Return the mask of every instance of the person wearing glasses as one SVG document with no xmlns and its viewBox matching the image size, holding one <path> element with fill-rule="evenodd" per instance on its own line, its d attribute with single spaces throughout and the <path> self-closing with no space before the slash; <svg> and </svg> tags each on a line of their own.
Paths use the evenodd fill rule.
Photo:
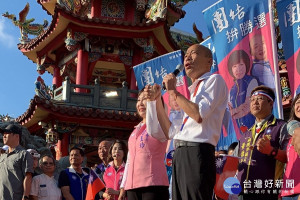
<svg viewBox="0 0 300 200">
<path fill-rule="evenodd" d="M 277 200 L 281 185 L 277 184 L 282 178 L 284 165 L 287 161 L 286 148 L 289 141 L 289 136 L 287 131 L 286 122 L 280 119 L 277 119 L 272 113 L 273 105 L 275 97 L 274 91 L 270 88 L 265 86 L 258 86 L 252 90 L 250 98 L 250 108 L 251 114 L 253 114 L 255 118 L 255 124 L 241 136 L 238 147 L 238 156 L 241 157 L 238 169 L 238 177 L 244 190 L 241 194 L 244 200 L 252 199 L 261 200 L 259 199 L 268 200 Z"/>
<path fill-rule="evenodd" d="M 50 155 L 45 155 L 41 157 L 39 161 L 39 165 L 43 173 L 34 177 L 33 176 L 30 194 L 31 199 L 34 200 L 62 200 L 61 191 L 58 187 L 57 182 L 54 177 L 55 167 L 55 162 L 54 158 Z"/>
<path fill-rule="evenodd" d="M 0 200 L 28 200 L 30 191 L 32 178 L 33 168 L 33 163 L 32 156 L 20 145 L 22 136 L 22 126 L 15 123 L 11 123 L 4 128 L 0 127 L 0 131 L 3 135 L 3 143 L 9 147 L 6 152 L 0 155 Z"/>
</svg>

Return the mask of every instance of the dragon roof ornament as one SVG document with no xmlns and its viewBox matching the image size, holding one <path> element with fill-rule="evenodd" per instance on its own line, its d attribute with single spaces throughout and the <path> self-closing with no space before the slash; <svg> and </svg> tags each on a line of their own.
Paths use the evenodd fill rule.
<svg viewBox="0 0 300 200">
<path fill-rule="evenodd" d="M 32 23 L 35 19 L 34 18 L 28 19 L 26 19 L 28 13 L 30 8 L 29 3 L 27 3 L 23 10 L 20 12 L 19 13 L 19 21 L 14 14 L 10 14 L 7 12 L 1 15 L 7 18 L 11 19 L 15 26 L 18 26 L 20 30 L 21 36 L 20 41 L 23 45 L 31 41 L 30 40 L 28 37 L 28 34 L 33 35 L 40 35 L 48 25 L 48 21 L 46 20 L 44 20 L 44 24 L 40 24 Z"/>
</svg>

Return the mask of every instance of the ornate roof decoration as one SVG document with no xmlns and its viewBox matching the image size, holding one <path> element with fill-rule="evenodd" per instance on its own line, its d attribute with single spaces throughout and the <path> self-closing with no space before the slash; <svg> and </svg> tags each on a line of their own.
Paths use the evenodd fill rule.
<svg viewBox="0 0 300 200">
<path fill-rule="evenodd" d="M 60 115 L 65 116 L 62 118 L 71 118 L 79 120 L 89 119 L 97 122 L 99 120 L 119 120 L 119 122 L 130 123 L 137 124 L 140 120 L 140 119 L 136 112 L 129 112 L 113 110 L 107 110 L 96 108 L 83 107 L 71 105 L 60 102 L 39 97 L 40 96 L 35 96 L 30 102 L 29 107 L 26 112 L 17 118 L 15 121 L 27 127 L 28 126 L 35 124 L 43 118 L 47 118 L 50 114 L 54 116 L 58 116 Z M 32 124 L 27 124 L 29 122 Z"/>
<path fill-rule="evenodd" d="M 170 32 L 172 37 L 180 48 L 181 49 L 185 52 L 189 46 L 190 47 L 193 44 L 199 43 L 195 36 L 191 34 L 180 31 L 176 29 L 171 29 L 171 31 Z"/>
<path fill-rule="evenodd" d="M 64 8 L 57 4 L 56 7 L 55 16 L 54 14 L 52 22 L 49 26 L 47 30 L 42 33 L 37 37 L 33 39 L 28 43 L 24 44 L 18 44 L 18 48 L 20 49 L 24 49 L 25 51 L 29 51 L 35 48 L 36 44 L 37 45 L 49 36 L 55 29 L 58 24 L 59 18 L 60 17 L 58 13 L 63 12 L 70 15 L 72 17 L 77 18 L 78 21 L 85 24 L 95 25 L 95 23 L 98 24 L 113 26 L 122 27 L 127 28 L 125 27 L 130 27 L 131 30 L 134 30 L 133 27 L 136 27 L 136 29 L 140 29 L 142 27 L 149 27 L 156 24 L 160 21 L 164 21 L 167 19 L 162 19 L 155 21 L 148 21 L 147 24 L 145 20 L 139 23 L 126 21 L 116 20 L 103 19 L 95 18 L 88 18 L 87 16 L 78 18 L 78 16 L 73 13 L 69 12 L 71 11 L 64 10 Z"/>
<path fill-rule="evenodd" d="M 92 0 L 57 0 L 57 3 L 61 6 L 65 8 L 66 10 L 71 12 L 79 16 L 85 16 L 90 13 L 91 1 Z"/>
<path fill-rule="evenodd" d="M 44 20 L 44 24 L 39 24 L 31 23 L 35 20 L 34 18 L 28 19 L 26 19 L 26 17 L 28 13 L 30 8 L 29 3 L 27 3 L 23 10 L 19 13 L 19 20 L 17 20 L 15 15 L 14 14 L 10 14 L 7 12 L 1 16 L 3 16 L 6 17 L 10 19 L 11 19 L 14 24 L 15 25 L 19 27 L 21 34 L 20 42 L 23 44 L 30 42 L 30 39 L 28 38 L 28 34 L 33 35 L 40 35 L 48 25 L 48 21 L 46 20 Z"/>
<path fill-rule="evenodd" d="M 181 9 L 185 4 L 189 2 L 189 0 L 174 0 L 170 1 L 166 0 L 135 0 L 136 6 L 136 10 L 139 12 L 145 12 L 145 16 L 148 21 L 155 21 L 161 18 L 167 17 L 166 13 L 168 12 L 167 9 L 171 9 L 175 13 L 179 14 L 179 18 L 183 18 L 186 12 Z M 91 10 L 92 0 L 37 0 L 38 3 L 42 5 L 43 9 L 47 11 L 51 15 L 55 15 L 55 7 L 58 5 L 68 12 L 80 17 L 84 17 L 90 14 Z M 106 16 L 117 18 L 123 18 L 121 17 L 124 13 L 123 9 L 126 3 L 124 0 L 103 0 L 102 3 L 102 11 L 104 11 L 102 14 L 103 17 L 108 17 Z M 106 10 L 103 10 L 104 6 Z"/>
</svg>

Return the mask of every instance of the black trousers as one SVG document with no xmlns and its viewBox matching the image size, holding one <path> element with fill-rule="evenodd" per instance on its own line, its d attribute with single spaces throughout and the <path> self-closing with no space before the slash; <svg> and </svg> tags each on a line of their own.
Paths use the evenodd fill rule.
<svg viewBox="0 0 300 200">
<path fill-rule="evenodd" d="M 190 147 L 180 147 L 176 149 L 174 155 L 172 165 L 172 200 L 208 200 L 212 199 L 214 184 L 215 186 L 216 177 L 215 154 L 214 156 L 215 148 L 213 145 L 205 143 L 201 143 L 200 146 Z"/>
<path fill-rule="evenodd" d="M 126 191 L 128 200 L 169 200 L 169 195 L 168 186 L 148 186 L 150 187 L 145 187 L 128 190 Z"/>
</svg>

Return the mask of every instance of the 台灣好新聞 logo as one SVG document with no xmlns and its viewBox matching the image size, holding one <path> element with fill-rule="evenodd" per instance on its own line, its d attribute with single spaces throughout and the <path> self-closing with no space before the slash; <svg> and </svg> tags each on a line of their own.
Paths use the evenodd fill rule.
<svg viewBox="0 0 300 200">
<path fill-rule="evenodd" d="M 224 182 L 223 187 L 225 191 L 229 194 L 239 194 L 242 190 L 241 184 L 240 184 L 239 180 L 233 177 L 231 177 L 227 178 Z"/>
</svg>

